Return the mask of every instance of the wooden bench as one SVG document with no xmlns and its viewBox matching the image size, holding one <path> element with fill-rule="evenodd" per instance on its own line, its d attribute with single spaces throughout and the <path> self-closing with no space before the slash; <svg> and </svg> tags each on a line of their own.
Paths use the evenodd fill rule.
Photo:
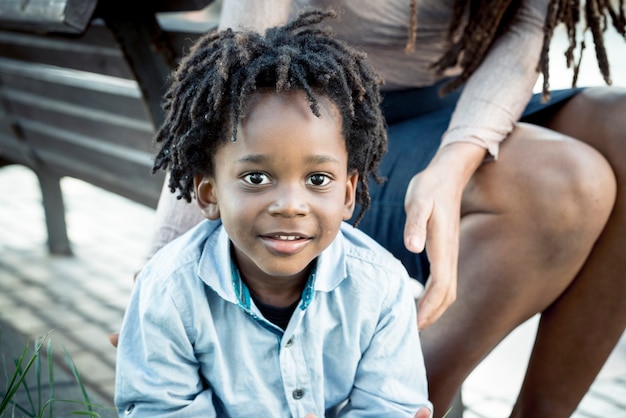
<svg viewBox="0 0 626 418">
<path fill-rule="evenodd" d="M 60 179 L 65 176 L 74 177 L 151 207 L 156 207 L 163 180 L 163 174 L 152 175 L 152 138 L 163 117 L 160 103 L 166 87 L 166 79 L 180 57 L 200 32 L 184 22 L 170 31 L 162 22 L 177 22 L 156 13 L 201 10 L 213 0 L 152 0 L 138 3 L 139 10 L 132 10 L 126 5 L 110 0 L 31 0 L 27 3 L 9 0 L 0 4 L 0 165 L 21 164 L 31 168 L 39 178 L 47 227 L 49 251 L 54 254 L 72 254 L 66 230 L 65 215 Z"/>
</svg>

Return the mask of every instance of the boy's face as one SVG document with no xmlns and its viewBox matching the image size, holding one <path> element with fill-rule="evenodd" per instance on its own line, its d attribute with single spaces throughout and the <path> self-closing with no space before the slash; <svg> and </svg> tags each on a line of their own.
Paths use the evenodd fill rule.
<svg viewBox="0 0 626 418">
<path fill-rule="evenodd" d="M 325 98 L 319 100 L 321 119 L 313 115 L 303 91 L 282 93 L 258 93 L 250 102 L 246 116 L 239 125 L 237 139 L 220 147 L 215 156 L 213 176 L 196 177 L 196 196 L 205 215 L 212 219 L 220 218 L 234 245 L 235 255 L 242 275 L 249 280 L 305 278 L 307 267 L 336 237 L 342 221 L 350 218 L 354 209 L 358 173 L 348 173 L 346 147 L 341 128 L 341 116 L 335 105 Z"/>
</svg>

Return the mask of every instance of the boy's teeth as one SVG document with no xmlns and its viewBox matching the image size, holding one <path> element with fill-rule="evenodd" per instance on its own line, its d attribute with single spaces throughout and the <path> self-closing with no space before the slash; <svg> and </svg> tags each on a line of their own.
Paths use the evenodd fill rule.
<svg viewBox="0 0 626 418">
<path fill-rule="evenodd" d="M 279 236 L 279 239 L 282 240 L 294 240 L 298 237 L 294 236 L 286 236 L 283 235 Z"/>
</svg>

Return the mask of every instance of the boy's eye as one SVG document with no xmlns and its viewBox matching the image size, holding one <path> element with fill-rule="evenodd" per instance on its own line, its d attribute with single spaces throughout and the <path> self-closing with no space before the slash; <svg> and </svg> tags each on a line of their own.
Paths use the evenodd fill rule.
<svg viewBox="0 0 626 418">
<path fill-rule="evenodd" d="M 308 184 L 315 186 L 323 186 L 327 185 L 330 181 L 330 179 L 327 175 L 321 174 L 313 174 L 315 175 L 311 175 L 307 181 L 307 185 Z"/>
<path fill-rule="evenodd" d="M 245 182 L 255 185 L 260 185 L 269 183 L 269 179 L 268 176 L 263 173 L 255 172 L 254 173 L 250 173 L 245 175 L 243 178 Z"/>
</svg>

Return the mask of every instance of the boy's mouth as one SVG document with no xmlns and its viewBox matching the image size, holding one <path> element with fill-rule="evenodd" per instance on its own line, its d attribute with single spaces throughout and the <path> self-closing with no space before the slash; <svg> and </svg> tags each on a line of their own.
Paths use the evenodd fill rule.
<svg viewBox="0 0 626 418">
<path fill-rule="evenodd" d="M 281 254 L 293 254 L 299 252 L 311 239 L 311 237 L 302 234 L 292 233 L 278 233 L 265 235 L 261 237 L 265 243 L 273 252 Z"/>
</svg>

